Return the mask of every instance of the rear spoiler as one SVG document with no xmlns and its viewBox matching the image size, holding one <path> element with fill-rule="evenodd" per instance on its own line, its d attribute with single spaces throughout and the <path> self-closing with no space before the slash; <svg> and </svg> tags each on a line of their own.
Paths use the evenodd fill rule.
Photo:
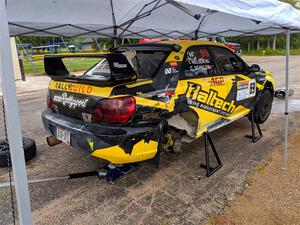
<svg viewBox="0 0 300 225">
<path fill-rule="evenodd" d="M 45 73 L 50 76 L 66 76 L 70 74 L 66 67 L 65 67 L 64 63 L 62 59 L 65 58 L 102 58 L 106 57 L 106 54 L 78 54 L 74 53 L 76 54 L 59 54 L 45 55 L 44 58 L 44 63 Z"/>
<path fill-rule="evenodd" d="M 175 44 L 157 43 L 154 42 L 150 43 L 139 43 L 123 45 L 117 47 L 111 48 L 110 49 L 111 52 L 118 51 L 123 51 L 129 49 L 135 50 L 150 51 L 169 51 L 167 52 L 173 51 L 178 52 L 181 50 L 181 46 Z"/>
<path fill-rule="evenodd" d="M 69 78 L 70 73 L 69 72 L 64 64 L 63 59 L 66 58 L 106 58 L 108 62 L 110 69 L 111 73 L 111 77 L 110 82 L 115 81 L 131 81 L 137 78 L 136 73 L 129 62 L 125 55 L 118 53 L 97 54 L 95 53 L 83 53 L 79 54 L 62 54 L 44 55 L 44 66 L 46 74 L 55 79 L 60 77 Z"/>
</svg>

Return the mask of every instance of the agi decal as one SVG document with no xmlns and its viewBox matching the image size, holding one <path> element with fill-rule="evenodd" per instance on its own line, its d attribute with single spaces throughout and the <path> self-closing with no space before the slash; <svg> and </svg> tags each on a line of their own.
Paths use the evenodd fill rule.
<svg viewBox="0 0 300 225">
<path fill-rule="evenodd" d="M 255 79 L 251 79 L 253 80 L 246 80 L 238 81 L 237 84 L 237 95 L 236 100 L 239 101 L 249 98 L 254 97 L 256 94 L 256 83 Z"/>
<path fill-rule="evenodd" d="M 81 108 L 85 108 L 86 107 L 89 100 L 86 98 L 87 99 L 82 99 L 72 96 L 73 95 L 68 96 L 68 93 L 63 93 L 60 95 L 54 95 L 53 100 L 55 103 L 59 103 L 70 108 L 71 109 Z"/>
<path fill-rule="evenodd" d="M 225 81 L 224 77 L 212 77 L 211 81 L 208 82 L 212 85 L 209 86 L 223 86 L 225 85 Z"/>
<path fill-rule="evenodd" d="M 218 92 L 212 89 L 209 90 L 209 92 L 202 90 L 202 86 L 198 84 L 190 82 L 188 82 L 188 89 L 187 87 L 186 95 L 187 101 L 189 105 L 209 111 L 226 117 L 233 113 L 236 107 L 235 103 L 232 99 L 230 103 L 218 95 Z"/>
</svg>

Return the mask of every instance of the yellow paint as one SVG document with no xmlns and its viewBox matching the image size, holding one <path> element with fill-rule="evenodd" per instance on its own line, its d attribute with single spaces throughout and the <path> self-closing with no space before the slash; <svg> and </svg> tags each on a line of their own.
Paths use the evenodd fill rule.
<svg viewBox="0 0 300 225">
<path fill-rule="evenodd" d="M 87 140 L 90 147 L 93 152 L 94 149 L 94 142 L 91 140 Z"/>
<path fill-rule="evenodd" d="M 153 100 L 149 99 L 142 98 L 134 96 L 136 100 L 136 104 L 146 106 L 157 108 L 168 110 L 169 110 L 168 104 L 166 104 L 166 103 Z"/>
<path fill-rule="evenodd" d="M 134 146 L 131 154 L 126 154 L 124 150 L 120 147 L 117 145 L 112 147 L 96 150 L 91 154 L 92 156 L 103 159 L 107 160 L 112 163 L 117 164 L 130 163 L 142 161 L 154 158 L 155 154 L 156 156 L 158 146 L 158 142 L 154 141 L 150 141 L 149 143 L 145 143 L 144 140 L 142 140 L 135 145 Z"/>
<path fill-rule="evenodd" d="M 128 88 L 131 88 L 147 84 L 152 84 L 153 82 L 153 80 L 146 80 L 144 81 L 139 81 L 141 82 L 137 81 L 136 83 L 129 84 L 125 86 Z"/>
</svg>

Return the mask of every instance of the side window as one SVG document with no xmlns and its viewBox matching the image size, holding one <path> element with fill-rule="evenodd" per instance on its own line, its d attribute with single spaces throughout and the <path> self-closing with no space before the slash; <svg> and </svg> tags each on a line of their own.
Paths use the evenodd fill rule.
<svg viewBox="0 0 300 225">
<path fill-rule="evenodd" d="M 211 48 L 216 60 L 216 62 L 218 66 L 221 73 L 225 75 L 226 74 L 230 74 L 243 73 L 246 71 L 246 67 L 244 62 L 237 56 L 227 49 L 222 47 L 218 47 L 212 46 Z"/>
<path fill-rule="evenodd" d="M 184 59 L 182 63 L 182 68 L 181 77 L 184 78 L 192 78 L 203 77 L 217 74 L 217 69 L 212 56 L 210 52 L 207 47 L 203 46 L 194 46 L 187 49 Z"/>
</svg>

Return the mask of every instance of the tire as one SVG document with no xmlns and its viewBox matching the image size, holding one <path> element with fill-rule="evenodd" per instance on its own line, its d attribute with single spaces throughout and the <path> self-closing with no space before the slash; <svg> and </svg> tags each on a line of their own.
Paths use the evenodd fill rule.
<svg viewBox="0 0 300 225">
<path fill-rule="evenodd" d="M 28 161 L 35 157 L 36 153 L 36 145 L 34 140 L 28 138 L 24 138 L 23 136 L 23 145 L 25 161 L 27 162 Z M 0 140 L 0 167 L 7 167 L 8 165 L 8 145 L 4 140 Z"/>
<path fill-rule="evenodd" d="M 255 107 L 254 112 L 255 119 L 259 124 L 263 124 L 268 118 L 270 114 L 272 107 L 273 98 L 272 94 L 270 90 L 264 89 Z"/>
</svg>

